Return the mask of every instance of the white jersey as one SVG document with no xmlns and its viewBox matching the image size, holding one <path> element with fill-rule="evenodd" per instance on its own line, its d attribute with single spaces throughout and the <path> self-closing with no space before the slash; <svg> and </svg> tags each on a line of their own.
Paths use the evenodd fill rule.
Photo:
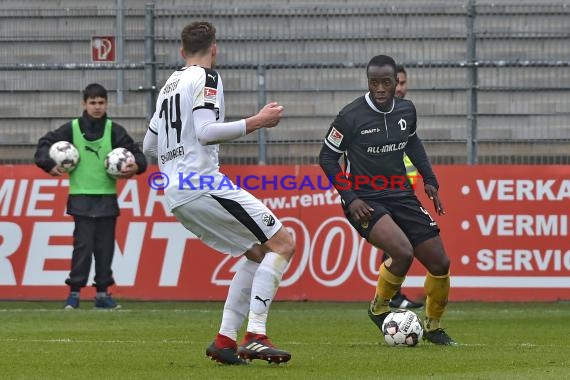
<svg viewBox="0 0 570 380">
<path fill-rule="evenodd" d="M 193 111 L 202 108 L 212 109 L 216 112 L 217 118 L 216 122 L 223 122 L 225 115 L 224 98 L 222 80 L 216 71 L 198 66 L 189 66 L 176 71 L 171 75 L 161 90 L 156 103 L 156 110 L 149 126 L 150 131 L 158 135 L 158 146 L 157 155 L 160 171 L 168 176 L 168 183 L 164 191 L 170 209 L 197 198 L 203 193 L 222 186 L 220 181 L 228 181 L 219 170 L 219 161 L 218 156 L 219 144 L 202 146 L 197 140 L 193 117 Z"/>
</svg>

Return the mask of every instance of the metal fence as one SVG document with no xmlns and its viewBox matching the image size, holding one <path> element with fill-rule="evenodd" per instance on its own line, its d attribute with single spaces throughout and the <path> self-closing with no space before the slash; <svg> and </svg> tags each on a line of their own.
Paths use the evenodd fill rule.
<svg viewBox="0 0 570 380">
<path fill-rule="evenodd" d="M 227 115 L 230 120 L 252 115 L 265 101 L 276 100 L 286 107 L 285 117 L 279 127 L 221 146 L 222 163 L 315 163 L 324 134 L 339 109 L 366 91 L 365 65 L 373 55 L 388 54 L 408 68 L 409 97 L 418 107 L 418 130 L 434 163 L 446 164 L 461 163 L 570 163 L 570 113 L 568 109 L 570 90 L 570 3 L 544 1 L 539 4 L 476 1 L 372 2 L 359 6 L 338 2 L 311 1 L 298 5 L 264 5 L 258 2 L 215 1 L 208 5 L 196 2 L 159 2 L 129 6 L 118 0 L 103 7 L 51 9 L 48 0 L 34 10 L 0 7 L 0 138 L 2 162 L 30 162 L 38 137 L 81 113 L 81 89 L 91 82 L 100 82 L 111 91 L 109 116 L 125 126 L 136 139 L 141 141 L 154 108 L 154 93 L 181 62 L 178 51 L 180 30 L 189 22 L 208 19 L 218 28 L 218 68 L 225 82 Z M 115 63 L 92 63 L 93 36 L 114 36 L 117 42 Z"/>
</svg>

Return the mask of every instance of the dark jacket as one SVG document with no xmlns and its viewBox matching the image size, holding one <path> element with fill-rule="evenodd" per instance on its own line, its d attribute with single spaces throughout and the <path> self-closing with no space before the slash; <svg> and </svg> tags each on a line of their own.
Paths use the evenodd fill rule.
<svg viewBox="0 0 570 380">
<path fill-rule="evenodd" d="M 97 217 L 107 217 L 119 215 L 119 209 L 116 195 L 70 195 L 68 196 L 67 209 L 67 213 L 74 216 Z M 64 124 L 57 129 L 49 132 L 39 139 L 34 158 L 35 164 L 46 172 L 49 173 L 56 164 L 49 156 L 49 150 L 52 144 L 58 141 L 67 141 L 73 144 L 73 137 L 71 121 Z M 123 147 L 132 152 L 138 167 L 137 175 L 143 173 L 147 167 L 147 162 L 145 157 L 139 147 L 122 126 L 113 121 L 112 125 L 111 140 L 112 148 Z M 91 141 L 96 140 L 102 137 L 107 117 L 106 115 L 100 119 L 93 119 L 84 112 L 79 119 L 79 124 L 81 131 L 86 139 Z"/>
</svg>

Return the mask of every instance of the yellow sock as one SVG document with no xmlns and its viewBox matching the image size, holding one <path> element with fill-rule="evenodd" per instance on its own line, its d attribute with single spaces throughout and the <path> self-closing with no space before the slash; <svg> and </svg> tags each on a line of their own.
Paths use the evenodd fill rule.
<svg viewBox="0 0 570 380">
<path fill-rule="evenodd" d="M 380 314 L 390 310 L 389 305 L 389 301 L 400 288 L 405 278 L 397 276 L 389 272 L 384 263 L 382 263 L 380 267 L 375 297 L 371 305 L 371 309 L 374 314 Z"/>
<path fill-rule="evenodd" d="M 426 299 L 426 321 L 425 326 L 428 331 L 434 330 L 440 327 L 440 321 L 444 313 L 448 300 L 450 285 L 450 280 L 449 273 L 442 276 L 435 276 L 428 272 L 425 280 L 424 287 L 427 298 Z"/>
</svg>

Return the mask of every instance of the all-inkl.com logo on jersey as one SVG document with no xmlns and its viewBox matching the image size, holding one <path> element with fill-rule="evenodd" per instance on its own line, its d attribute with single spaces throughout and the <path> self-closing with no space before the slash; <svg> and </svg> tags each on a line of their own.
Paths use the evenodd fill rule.
<svg viewBox="0 0 570 380">
<path fill-rule="evenodd" d="M 234 181 L 225 176 L 221 177 L 208 175 L 198 175 L 195 171 L 188 174 L 178 173 L 178 190 L 237 190 L 241 189 L 250 190 L 330 190 L 333 186 L 333 182 L 329 177 L 323 176 L 312 177 L 307 175 L 303 176 L 286 175 L 282 176 L 259 176 L 255 175 L 237 176 Z M 339 173 L 334 178 L 335 187 L 339 190 L 358 190 L 364 188 L 371 188 L 375 190 L 405 190 L 411 186 L 413 190 L 417 181 L 417 177 L 412 177 L 396 175 L 388 177 L 380 175 L 372 177 L 361 175 L 354 176 L 349 173 Z M 149 187 L 155 190 L 164 190 L 170 185 L 170 177 L 165 172 L 154 172 L 149 175 L 148 180 Z"/>
</svg>

